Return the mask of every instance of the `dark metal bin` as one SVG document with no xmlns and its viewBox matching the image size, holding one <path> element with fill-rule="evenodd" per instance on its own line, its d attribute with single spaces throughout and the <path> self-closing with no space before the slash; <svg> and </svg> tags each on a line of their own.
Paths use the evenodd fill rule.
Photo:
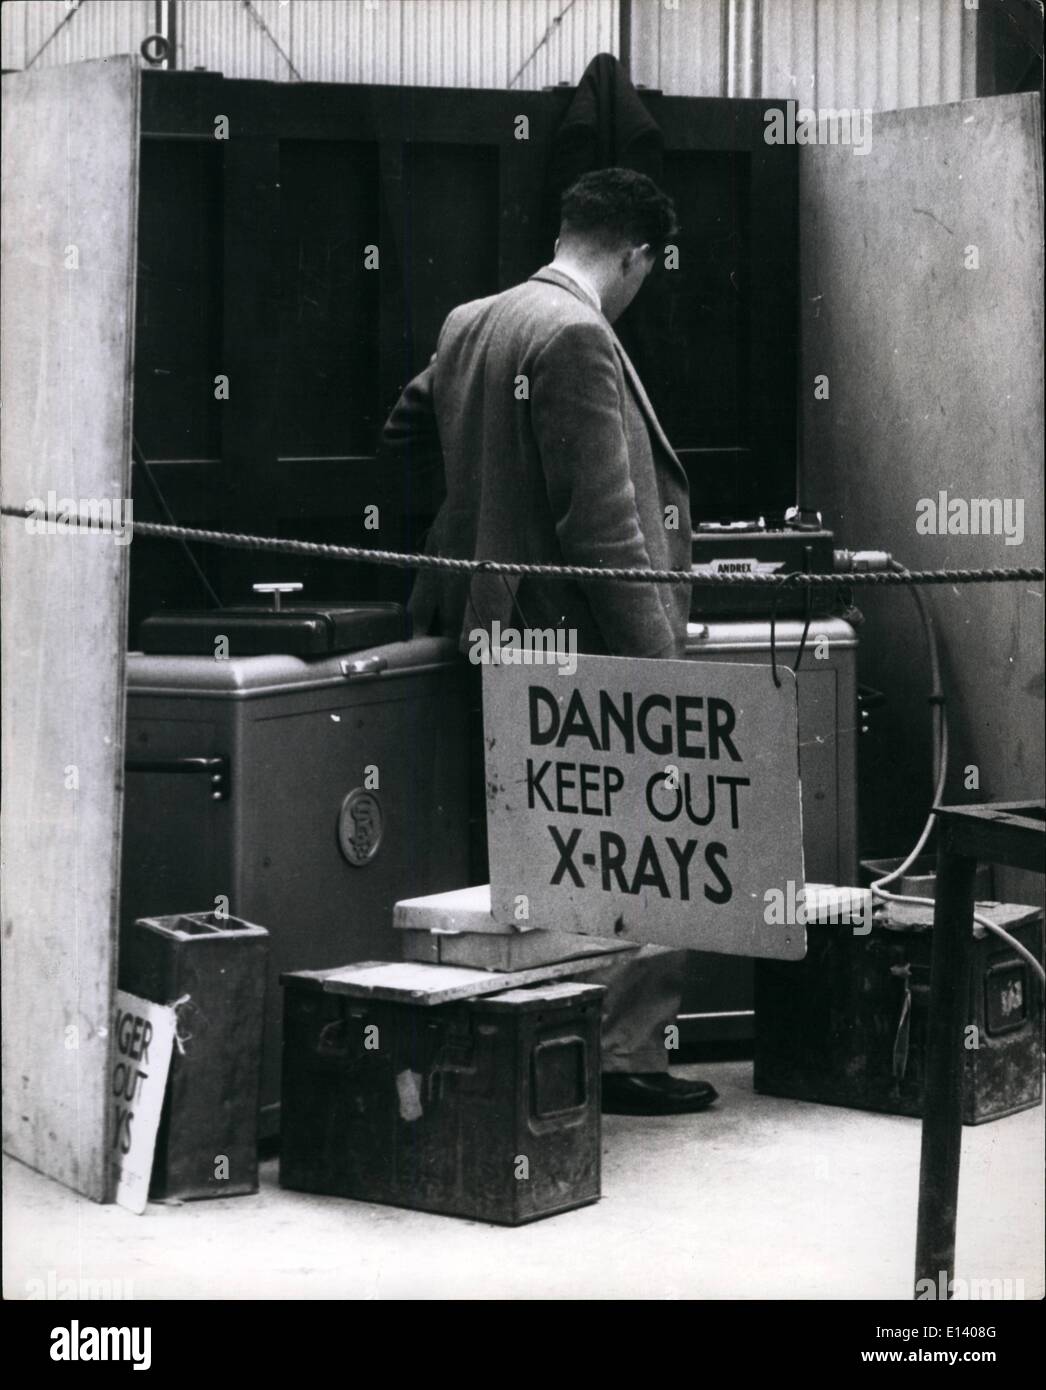
<svg viewBox="0 0 1046 1390">
<path fill-rule="evenodd" d="M 257 1191 L 258 1102 L 263 1020 L 269 938 L 264 928 L 233 918 L 220 918 L 211 912 L 139 919 L 125 935 L 121 953 L 119 980 L 121 989 L 156 1003 L 177 1006 L 177 1033 L 154 1156 L 150 1194 L 153 1200 L 237 1195 Z"/>
<path fill-rule="evenodd" d="M 280 1182 L 285 1187 L 516 1226 L 593 1202 L 600 1197 L 600 1139 L 599 1058 L 602 986 L 560 982 L 433 1006 L 347 996 L 317 974 L 284 976 L 285 1007 Z"/>
<path fill-rule="evenodd" d="M 856 935 L 846 925 L 809 925 L 807 958 L 798 962 L 756 962 L 756 1034 L 754 1086 L 761 1093 L 903 1115 L 921 1116 L 924 1102 L 933 909 L 904 906 L 912 921 L 902 926 L 874 925 L 868 935 Z M 1039 1105 L 1042 1095 L 1042 996 L 1037 978 L 1010 946 L 978 925 L 973 931 L 973 961 L 963 1051 L 963 1124 L 978 1124 Z M 1036 908 L 982 902 L 977 910 L 995 921 L 1040 959 L 1043 918 Z"/>
</svg>

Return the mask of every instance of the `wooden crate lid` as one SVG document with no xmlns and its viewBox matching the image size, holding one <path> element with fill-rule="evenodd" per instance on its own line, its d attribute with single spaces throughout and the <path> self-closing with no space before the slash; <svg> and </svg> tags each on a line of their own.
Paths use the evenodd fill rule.
<svg viewBox="0 0 1046 1390">
<path fill-rule="evenodd" d="M 580 975 L 607 966 L 606 955 L 586 959 L 565 961 L 514 972 L 496 972 L 460 967 L 411 962 L 363 962 L 327 970 L 290 972 L 280 976 L 281 984 L 287 987 L 317 989 L 326 993 L 426 1006 L 500 993 L 523 986 Z"/>
</svg>

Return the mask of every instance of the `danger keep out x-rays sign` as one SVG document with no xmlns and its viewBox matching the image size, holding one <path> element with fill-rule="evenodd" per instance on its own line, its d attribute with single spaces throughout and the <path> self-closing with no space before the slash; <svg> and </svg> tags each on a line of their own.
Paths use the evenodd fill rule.
<svg viewBox="0 0 1046 1390">
<path fill-rule="evenodd" d="M 779 688 L 765 666 L 578 655 L 574 671 L 550 661 L 539 665 L 495 663 L 482 672 L 492 916 L 498 921 L 737 955 L 798 960 L 805 954 L 805 929 L 764 910 L 773 889 L 792 902 L 804 885 L 795 676 L 783 669 Z"/>
</svg>

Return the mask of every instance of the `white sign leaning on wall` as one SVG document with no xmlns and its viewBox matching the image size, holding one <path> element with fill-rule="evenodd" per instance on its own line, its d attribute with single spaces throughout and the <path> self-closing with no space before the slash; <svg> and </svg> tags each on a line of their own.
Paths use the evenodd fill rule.
<svg viewBox="0 0 1046 1390">
<path fill-rule="evenodd" d="M 802 925 L 766 923 L 766 892 L 804 884 L 795 677 L 789 669 L 779 669 L 780 688 L 766 666 L 581 656 L 573 676 L 545 666 L 488 666 L 482 672 L 492 915 L 499 921 L 737 955 L 797 960 L 806 953 Z"/>
<path fill-rule="evenodd" d="M 113 1056 L 110 1088 L 112 1108 L 112 1181 L 114 1201 L 139 1215 L 145 1211 L 149 1193 L 152 1165 L 176 1031 L 175 1008 L 146 1001 L 119 989 L 115 995 Z"/>
</svg>

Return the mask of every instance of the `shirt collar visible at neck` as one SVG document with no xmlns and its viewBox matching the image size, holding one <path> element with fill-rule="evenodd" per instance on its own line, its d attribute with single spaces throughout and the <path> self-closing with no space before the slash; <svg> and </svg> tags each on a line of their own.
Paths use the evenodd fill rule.
<svg viewBox="0 0 1046 1390">
<path fill-rule="evenodd" d="M 575 269 L 567 270 L 560 264 L 554 262 L 549 266 L 563 277 L 568 279 L 579 289 L 583 296 L 598 312 L 602 312 L 600 296 L 588 278 Z"/>
</svg>

